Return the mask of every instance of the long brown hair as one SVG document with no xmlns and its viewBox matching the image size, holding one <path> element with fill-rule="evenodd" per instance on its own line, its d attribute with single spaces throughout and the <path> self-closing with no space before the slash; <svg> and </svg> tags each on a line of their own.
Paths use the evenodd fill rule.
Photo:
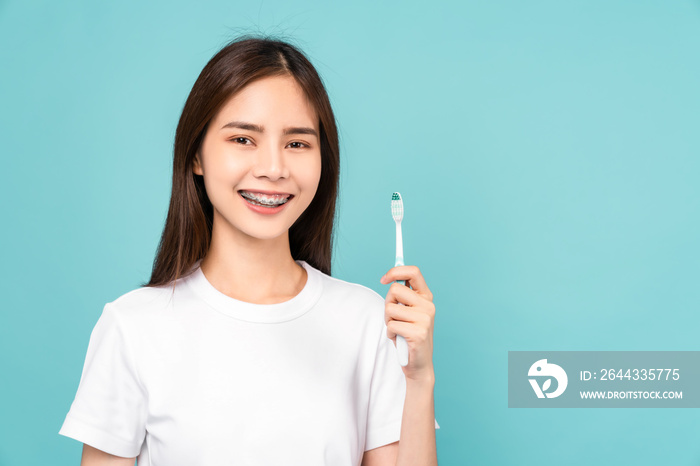
<svg viewBox="0 0 700 466">
<path fill-rule="evenodd" d="M 312 202 L 290 228 L 289 235 L 291 254 L 294 260 L 302 260 L 326 274 L 331 275 L 332 244 L 339 176 L 339 147 L 336 123 L 327 93 L 321 78 L 306 56 L 296 47 L 285 41 L 273 38 L 245 35 L 230 41 L 208 62 L 199 75 L 185 103 L 175 134 L 171 200 L 165 224 L 154 262 L 150 281 L 140 286 L 152 287 L 165 285 L 190 272 L 195 263 L 206 255 L 211 239 L 213 220 L 213 208 L 205 190 L 203 178 L 192 171 L 194 157 L 201 145 L 209 123 L 228 99 L 248 84 L 263 77 L 286 75 L 294 77 L 315 108 L 319 119 L 322 167 L 318 189 Z"/>
</svg>

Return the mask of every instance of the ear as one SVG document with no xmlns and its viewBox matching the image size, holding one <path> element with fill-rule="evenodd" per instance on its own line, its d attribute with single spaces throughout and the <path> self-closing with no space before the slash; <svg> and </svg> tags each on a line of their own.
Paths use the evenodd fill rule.
<svg viewBox="0 0 700 466">
<path fill-rule="evenodd" d="M 201 156 L 199 151 L 198 150 L 193 161 L 193 168 L 192 170 L 194 174 L 201 175 L 203 176 L 203 171 L 200 160 L 201 160 Z"/>
</svg>

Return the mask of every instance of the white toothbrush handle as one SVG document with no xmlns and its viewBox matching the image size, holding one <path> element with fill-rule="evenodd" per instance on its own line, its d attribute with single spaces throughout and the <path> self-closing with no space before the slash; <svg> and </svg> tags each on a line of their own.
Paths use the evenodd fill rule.
<svg viewBox="0 0 700 466">
<path fill-rule="evenodd" d="M 409 357 L 407 342 L 403 336 L 396 334 L 396 347 L 398 359 L 401 366 L 407 366 Z M 401 226 L 400 222 L 396 222 L 396 261 L 395 266 L 404 266 L 403 257 L 403 250 Z M 405 286 L 405 280 L 397 280 L 397 282 Z M 402 305 L 404 304 L 400 303 L 398 304 Z"/>
</svg>

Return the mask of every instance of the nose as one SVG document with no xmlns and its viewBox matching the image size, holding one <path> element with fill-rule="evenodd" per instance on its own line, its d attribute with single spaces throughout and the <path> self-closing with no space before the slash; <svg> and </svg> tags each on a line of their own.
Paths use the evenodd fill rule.
<svg viewBox="0 0 700 466">
<path fill-rule="evenodd" d="M 262 147 L 257 151 L 253 169 L 253 174 L 256 178 L 261 177 L 266 177 L 272 180 L 276 180 L 280 178 L 285 178 L 289 177 L 288 168 L 286 164 L 284 150 L 275 145 L 269 145 L 266 147 Z"/>
</svg>

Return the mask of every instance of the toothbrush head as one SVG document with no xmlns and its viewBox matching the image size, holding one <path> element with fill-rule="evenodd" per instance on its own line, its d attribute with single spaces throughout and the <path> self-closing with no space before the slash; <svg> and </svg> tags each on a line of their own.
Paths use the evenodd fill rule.
<svg viewBox="0 0 700 466">
<path fill-rule="evenodd" d="M 391 206 L 392 216 L 395 222 L 401 222 L 403 218 L 403 204 L 401 196 L 397 191 L 392 194 Z"/>
</svg>

